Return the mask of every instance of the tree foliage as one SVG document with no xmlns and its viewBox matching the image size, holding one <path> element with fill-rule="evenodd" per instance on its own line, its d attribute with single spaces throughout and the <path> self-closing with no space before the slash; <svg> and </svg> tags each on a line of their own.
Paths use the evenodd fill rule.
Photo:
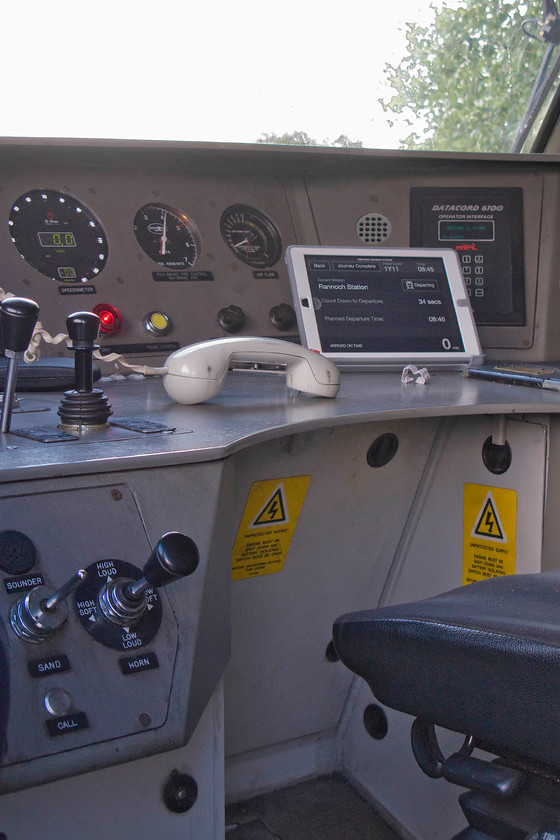
<svg viewBox="0 0 560 840">
<path fill-rule="evenodd" d="M 452 9 L 445 1 L 441 8 L 432 7 L 435 15 L 432 25 L 406 24 L 406 53 L 398 66 L 386 65 L 387 80 L 396 93 L 388 101 L 380 100 L 384 110 L 401 116 L 412 132 L 401 143 L 402 148 L 492 152 L 509 152 L 546 48 L 545 44 L 523 33 L 521 26 L 524 19 L 542 20 L 542 0 L 456 0 Z"/>
<path fill-rule="evenodd" d="M 256 142 L 262 144 L 300 145 L 311 146 L 331 146 L 349 148 L 362 148 L 363 145 L 361 141 L 352 141 L 346 135 L 342 134 L 334 141 L 330 141 L 328 138 L 320 142 L 312 138 L 305 131 L 294 131 L 292 134 L 286 133 L 282 135 L 271 133 L 263 133 Z"/>
</svg>

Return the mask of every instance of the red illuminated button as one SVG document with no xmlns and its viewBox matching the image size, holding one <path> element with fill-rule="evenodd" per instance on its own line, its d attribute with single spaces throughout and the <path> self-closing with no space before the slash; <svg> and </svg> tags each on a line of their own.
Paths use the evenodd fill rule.
<svg viewBox="0 0 560 840">
<path fill-rule="evenodd" d="M 98 315 L 100 322 L 100 332 L 105 333 L 114 333 L 118 331 L 122 324 L 122 316 L 117 308 L 109 304 L 101 303 L 103 304 L 98 304 L 93 308 L 93 312 Z"/>
</svg>

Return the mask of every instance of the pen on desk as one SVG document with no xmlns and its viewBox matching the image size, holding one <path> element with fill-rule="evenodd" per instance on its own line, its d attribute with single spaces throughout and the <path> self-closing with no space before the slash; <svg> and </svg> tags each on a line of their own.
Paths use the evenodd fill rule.
<svg viewBox="0 0 560 840">
<path fill-rule="evenodd" d="M 542 381 L 542 388 L 544 389 L 556 391 L 560 391 L 560 380 L 546 379 Z"/>
</svg>

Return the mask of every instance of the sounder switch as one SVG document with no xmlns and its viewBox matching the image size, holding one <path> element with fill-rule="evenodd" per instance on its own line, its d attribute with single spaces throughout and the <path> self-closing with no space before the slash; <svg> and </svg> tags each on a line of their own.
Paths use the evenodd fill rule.
<svg viewBox="0 0 560 840">
<path fill-rule="evenodd" d="M 80 570 L 55 592 L 50 587 L 42 586 L 35 587 L 13 604 L 10 610 L 10 623 L 13 630 L 19 638 L 27 642 L 37 644 L 50 639 L 62 626 L 68 617 L 68 608 L 67 599 L 83 582 L 87 574 L 84 570 Z"/>
</svg>

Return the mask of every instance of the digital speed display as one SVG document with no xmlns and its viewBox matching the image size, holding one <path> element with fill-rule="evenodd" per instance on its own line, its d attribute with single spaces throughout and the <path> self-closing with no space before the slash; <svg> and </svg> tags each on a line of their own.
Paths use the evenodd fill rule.
<svg viewBox="0 0 560 840">
<path fill-rule="evenodd" d="M 322 352 L 329 353 L 349 353 L 464 352 L 464 346 L 450 292 L 443 259 L 439 258 L 395 257 L 346 257 L 334 255 L 328 259 L 306 256 L 306 265 Z"/>
<path fill-rule="evenodd" d="M 45 248 L 59 248 L 76 247 L 76 241 L 73 233 L 69 232 L 62 233 L 44 232 L 38 232 L 39 241 L 41 246 Z"/>
</svg>

